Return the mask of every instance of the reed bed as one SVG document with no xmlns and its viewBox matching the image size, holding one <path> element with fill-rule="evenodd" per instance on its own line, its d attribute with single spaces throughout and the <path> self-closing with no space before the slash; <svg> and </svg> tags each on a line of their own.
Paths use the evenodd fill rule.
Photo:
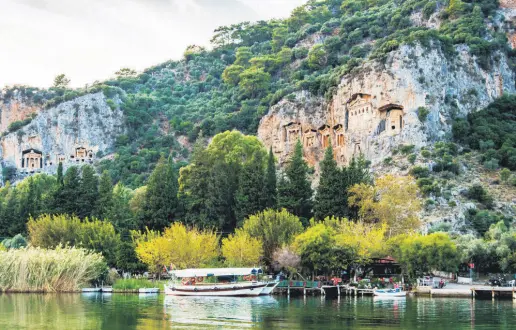
<svg viewBox="0 0 516 330">
<path fill-rule="evenodd" d="M 116 290 L 137 290 L 141 288 L 147 288 L 162 287 L 163 285 L 166 281 L 152 281 L 145 279 L 120 279 L 115 281 L 113 285 L 113 289 Z"/>
<path fill-rule="evenodd" d="M 102 275 L 108 269 L 101 254 L 80 248 L 59 246 L 54 249 L 45 249 L 33 247 L 29 247 L 18 249 L 11 249 L 7 251 L 0 251 L 0 290 L 6 292 L 70 292 L 77 291 Z"/>
</svg>

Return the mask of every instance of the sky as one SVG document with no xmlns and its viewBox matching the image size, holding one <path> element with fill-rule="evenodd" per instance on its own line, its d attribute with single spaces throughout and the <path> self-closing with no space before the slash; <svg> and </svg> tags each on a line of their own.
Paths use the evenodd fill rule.
<svg viewBox="0 0 516 330">
<path fill-rule="evenodd" d="M 128 67 L 138 71 L 171 59 L 179 59 L 188 44 L 208 45 L 216 27 L 246 21 L 254 21 L 264 19 L 288 17 L 292 9 L 302 4 L 307 0 L 0 0 L 0 87 L 17 84 L 48 88 L 56 75 L 63 73 L 70 78 L 72 87 L 78 87 L 111 77 L 119 68 Z"/>
</svg>

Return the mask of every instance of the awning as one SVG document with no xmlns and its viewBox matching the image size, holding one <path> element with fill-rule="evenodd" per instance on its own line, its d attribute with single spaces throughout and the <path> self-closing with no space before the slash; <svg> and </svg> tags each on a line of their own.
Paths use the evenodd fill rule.
<svg viewBox="0 0 516 330">
<path fill-rule="evenodd" d="M 200 277 L 223 276 L 238 276 L 253 275 L 264 273 L 260 268 L 201 268 L 199 269 L 193 269 L 175 270 L 170 272 L 170 274 L 179 278 L 192 277 Z"/>
</svg>

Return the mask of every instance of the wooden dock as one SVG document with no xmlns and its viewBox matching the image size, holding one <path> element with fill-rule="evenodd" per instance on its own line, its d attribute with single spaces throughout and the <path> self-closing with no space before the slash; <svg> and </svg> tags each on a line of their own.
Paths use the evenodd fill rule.
<svg viewBox="0 0 516 330">
<path fill-rule="evenodd" d="M 487 298 L 491 297 L 492 299 L 499 298 L 509 298 L 516 299 L 516 287 L 484 287 L 475 287 L 471 288 L 472 293 L 472 297 Z"/>
</svg>

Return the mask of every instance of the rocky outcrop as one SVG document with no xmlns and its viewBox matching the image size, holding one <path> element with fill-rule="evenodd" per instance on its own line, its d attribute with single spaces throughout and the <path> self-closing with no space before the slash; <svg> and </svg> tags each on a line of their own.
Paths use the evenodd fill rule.
<svg viewBox="0 0 516 330">
<path fill-rule="evenodd" d="M 368 62 L 357 71 L 343 77 L 335 95 L 329 102 L 305 93 L 299 93 L 293 98 L 283 100 L 272 108 L 259 124 L 258 135 L 266 145 L 272 147 L 281 164 L 287 160 L 298 138 L 302 141 L 306 158 L 311 165 L 317 165 L 330 141 L 335 150 L 336 159 L 341 164 L 345 164 L 354 156 L 361 153 L 374 164 L 389 156 L 393 149 L 401 145 L 413 145 L 420 147 L 450 135 L 452 118 L 482 108 L 504 93 L 515 93 L 514 74 L 503 54 L 497 54 L 497 59 L 489 70 L 482 69 L 464 46 L 457 47 L 457 55 L 447 57 L 436 44 L 432 49 L 405 45 L 389 55 L 385 63 Z M 427 117 L 421 115 L 428 111 Z"/>
<path fill-rule="evenodd" d="M 53 108 L 42 111 L 26 126 L 1 138 L 0 160 L 3 166 L 15 167 L 21 175 L 39 172 L 55 173 L 59 162 L 63 163 L 65 167 L 89 163 L 93 163 L 97 158 L 106 154 L 113 150 L 116 137 L 125 132 L 123 112 L 117 106 L 113 109 L 107 104 L 105 95 L 101 93 L 89 94 L 61 104 Z M 114 99 L 116 105 L 121 101 Z"/>
<path fill-rule="evenodd" d="M 20 93 L 14 92 L 12 96 L 8 98 L 4 99 L 2 96 L 0 90 L 0 133 L 5 133 L 8 129 L 10 124 L 17 121 L 22 121 L 29 118 L 34 114 L 36 114 L 42 110 L 41 106 L 34 103 L 26 97 L 25 97 Z"/>
<path fill-rule="evenodd" d="M 505 24 L 504 28 L 507 32 L 507 36 L 512 49 L 516 49 L 516 0 L 500 0 L 501 13 L 504 16 Z"/>
</svg>

